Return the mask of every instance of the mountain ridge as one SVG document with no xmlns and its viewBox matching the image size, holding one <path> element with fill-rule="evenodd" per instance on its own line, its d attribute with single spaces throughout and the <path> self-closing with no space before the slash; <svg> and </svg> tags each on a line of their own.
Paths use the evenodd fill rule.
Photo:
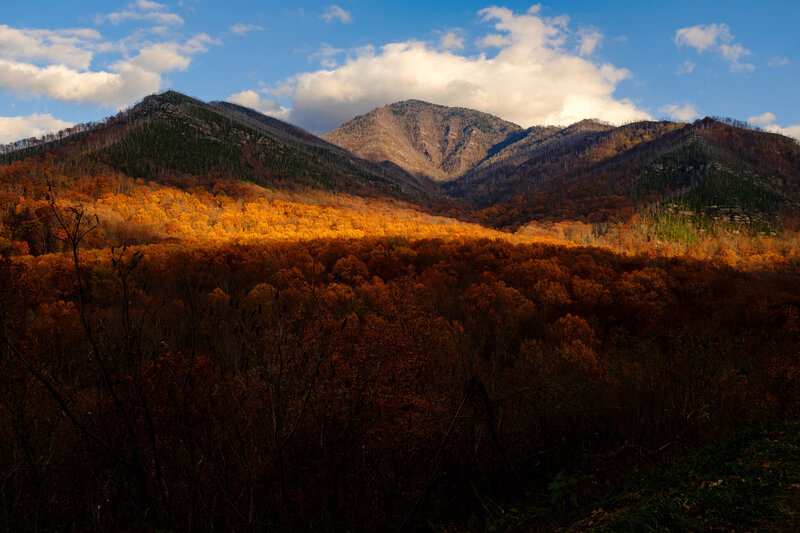
<svg viewBox="0 0 800 533">
<path fill-rule="evenodd" d="M 432 182 L 410 174 L 397 167 L 389 168 L 364 160 L 297 127 L 234 104 L 218 102 L 206 103 L 175 91 L 148 96 L 131 108 L 101 122 L 87 125 L 63 137 L 0 153 L 0 165 L 51 152 L 58 160 L 74 169 L 93 172 L 115 170 L 135 178 L 180 180 L 184 176 L 218 179 L 241 179 L 269 187 L 288 188 L 318 188 L 369 196 L 380 195 L 406 200 L 425 202 L 437 196 L 437 187 Z"/>
<path fill-rule="evenodd" d="M 238 178 L 273 189 L 321 189 L 365 196 L 382 196 L 412 202 L 422 208 L 498 227 L 514 228 L 535 220 L 576 220 L 597 222 L 628 219 L 634 214 L 676 200 L 686 203 L 697 216 L 726 217 L 773 225 L 785 210 L 797 210 L 800 199 L 800 144 L 784 136 L 750 129 L 738 122 L 707 118 L 693 122 L 645 121 L 616 126 L 589 118 L 568 126 L 535 126 L 527 129 L 479 111 L 408 100 L 391 104 L 357 117 L 322 138 L 254 110 L 227 102 L 206 103 L 174 91 L 148 96 L 132 108 L 102 122 L 79 126 L 50 136 L 43 142 L 27 140 L 16 144 L 18 149 L 0 152 L 0 164 L 52 152 L 62 168 L 74 173 L 100 173 L 112 170 L 136 178 L 156 179 L 178 185 L 190 177 L 196 183 Z"/>
</svg>

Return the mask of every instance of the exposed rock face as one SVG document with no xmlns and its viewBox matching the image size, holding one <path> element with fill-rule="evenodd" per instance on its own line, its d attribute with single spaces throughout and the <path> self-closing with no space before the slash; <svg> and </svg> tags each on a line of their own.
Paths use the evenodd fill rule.
<svg viewBox="0 0 800 533">
<path fill-rule="evenodd" d="M 428 177 L 437 181 L 452 181 L 465 173 L 488 155 L 491 148 L 504 140 L 511 134 L 521 130 L 519 126 L 488 114 L 473 110 L 435 105 L 415 100 L 408 100 L 383 107 L 349 121 L 339 128 L 323 136 L 325 140 L 342 147 L 365 159 L 380 163 L 387 161 L 396 164 L 413 174 Z"/>
</svg>

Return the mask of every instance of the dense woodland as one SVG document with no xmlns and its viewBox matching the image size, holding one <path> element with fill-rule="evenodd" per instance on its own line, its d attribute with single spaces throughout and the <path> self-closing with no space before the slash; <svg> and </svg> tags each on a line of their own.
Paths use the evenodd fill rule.
<svg viewBox="0 0 800 533">
<path fill-rule="evenodd" d="M 746 146 L 747 130 L 713 122 L 713 142 L 684 141 L 675 152 L 646 147 L 647 128 L 632 125 L 625 131 L 641 138 L 638 156 L 610 159 L 598 153 L 625 140 L 598 126 L 607 142 L 587 151 L 564 187 L 529 192 L 484 210 L 434 196 L 426 182 L 389 174 L 401 193 L 380 195 L 381 186 L 357 187 L 380 177 L 368 163 L 344 158 L 337 163 L 340 187 L 329 188 L 304 166 L 313 186 L 277 187 L 291 176 L 284 166 L 279 180 L 186 170 L 147 158 L 129 167 L 142 143 L 129 140 L 149 130 L 121 115 L 107 140 L 88 134 L 49 147 L 30 142 L 31 158 L 10 151 L 0 173 L 0 529 L 11 531 L 88 530 L 477 531 L 506 524 L 513 508 L 545 509 L 519 530 L 561 528 L 572 514 L 604 497 L 623 477 L 718 440 L 747 424 L 778 424 L 796 418 L 800 404 L 800 246 L 796 213 L 795 146 L 778 135 Z M 634 178 L 625 169 L 645 153 L 657 159 Z M 239 128 L 261 120 L 232 107 Z M 322 140 L 304 140 L 302 162 L 313 146 L 330 151 Z M 609 216 L 583 215 L 606 204 Z M 619 206 L 600 193 L 618 191 Z M 725 194 L 737 211 L 721 211 Z M 763 183 L 767 176 L 782 175 L 785 182 Z M 283 135 L 304 138 L 286 124 Z M 654 123 L 669 135 L 680 128 Z M 582 191 L 592 173 L 594 189 Z"/>
</svg>

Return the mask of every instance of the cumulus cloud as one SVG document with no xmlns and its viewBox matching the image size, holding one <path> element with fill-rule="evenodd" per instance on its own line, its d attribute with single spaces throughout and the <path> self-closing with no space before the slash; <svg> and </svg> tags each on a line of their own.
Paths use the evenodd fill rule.
<svg viewBox="0 0 800 533">
<path fill-rule="evenodd" d="M 181 46 L 176 43 L 160 43 L 146 47 L 140 50 L 137 56 L 130 60 L 130 63 L 152 72 L 160 73 L 172 70 L 178 70 L 183 71 L 187 69 L 192 59 L 180 51 Z"/>
<path fill-rule="evenodd" d="M 482 48 L 502 48 L 506 46 L 511 44 L 511 40 L 505 35 L 491 33 L 484 36 L 477 40 L 478 46 Z"/>
<path fill-rule="evenodd" d="M 685 122 L 689 121 L 699 116 L 699 114 L 696 108 L 693 104 L 686 103 L 682 105 L 673 102 L 672 104 L 666 105 L 659 108 L 659 112 L 666 114 L 673 119 Z"/>
<path fill-rule="evenodd" d="M 733 38 L 728 25 L 723 23 L 718 24 L 702 25 L 678 29 L 674 38 L 675 43 L 679 46 L 689 46 L 695 48 L 698 52 L 702 52 L 710 48 L 717 46 L 718 42 L 730 42 Z"/>
<path fill-rule="evenodd" d="M 7 143 L 31 137 L 38 137 L 48 133 L 58 131 L 72 126 L 72 124 L 55 118 L 49 114 L 35 114 L 24 116 L 4 117 L 0 115 L 0 144 Z"/>
<path fill-rule="evenodd" d="M 729 63 L 731 72 L 747 72 L 755 69 L 755 65 L 740 62 L 740 58 L 751 55 L 751 51 L 745 48 L 740 44 L 731 42 L 735 39 L 726 23 L 717 23 L 708 25 L 700 25 L 678 29 L 673 40 L 678 47 L 689 46 L 701 54 L 707 50 L 714 50 L 725 60 Z"/>
<path fill-rule="evenodd" d="M 779 126 L 776 124 L 771 124 L 764 127 L 765 130 L 775 133 L 779 133 L 786 136 L 791 137 L 800 142 L 800 124 L 783 127 Z"/>
<path fill-rule="evenodd" d="M 343 23 L 350 23 L 352 19 L 351 13 L 337 5 L 330 5 L 327 9 L 321 16 L 328 24 L 336 20 Z"/>
<path fill-rule="evenodd" d="M 771 112 L 766 112 L 762 114 L 748 118 L 749 123 L 760 127 L 766 131 L 777 133 L 793 138 L 796 140 L 800 141 L 800 124 L 783 127 L 779 126 L 776 122 L 777 118 L 775 114 Z"/>
<path fill-rule="evenodd" d="M 227 101 L 256 110 L 264 114 L 283 120 L 289 119 L 289 110 L 273 100 L 263 98 L 256 92 L 252 90 L 247 90 L 228 96 Z"/>
<path fill-rule="evenodd" d="M 741 72 L 754 70 L 754 65 L 747 63 L 742 63 L 738 60 L 743 56 L 751 55 L 751 51 L 738 44 L 729 45 L 725 44 L 720 46 L 720 52 L 725 59 L 731 64 L 731 70 Z"/>
<path fill-rule="evenodd" d="M 63 65 L 52 65 L 45 67 L 0 59 L 0 86 L 24 96 L 45 96 L 65 102 L 96 103 L 117 108 L 122 107 L 144 95 L 157 91 L 161 81 L 160 75 L 128 62 L 121 62 L 116 64 L 113 71 L 82 72 Z"/>
<path fill-rule="evenodd" d="M 568 29 L 568 17 L 541 17 L 536 7 L 521 15 L 500 6 L 479 11 L 482 21 L 492 26 L 489 35 L 481 41 L 498 49 L 492 57 L 486 53 L 470 57 L 422 40 L 386 44 L 379 48 L 367 47 L 354 51 L 338 68 L 301 73 L 283 82 L 282 97 L 289 97 L 286 87 L 291 87 L 292 108 L 289 115 L 291 121 L 318 133 L 329 131 L 352 117 L 388 103 L 413 98 L 440 104 L 475 108 L 527 126 L 538 124 L 568 124 L 591 117 L 617 123 L 650 118 L 630 101 L 613 97 L 617 84 L 631 76 L 629 70 L 591 61 L 567 49 L 567 42 L 576 42 L 576 35 Z"/>
<path fill-rule="evenodd" d="M 464 48 L 464 39 L 457 34 L 456 32 L 452 31 L 448 31 L 441 36 L 440 41 L 440 47 L 445 50 L 455 50 Z"/>
<path fill-rule="evenodd" d="M 263 27 L 257 25 L 251 24 L 237 23 L 229 28 L 231 32 L 238 35 L 243 36 L 250 32 L 255 31 L 263 31 Z"/>
<path fill-rule="evenodd" d="M 595 50 L 602 40 L 603 36 L 596 27 L 584 27 L 578 30 L 579 48 L 579 53 L 581 56 L 585 56 L 593 54 Z"/>
<path fill-rule="evenodd" d="M 101 36 L 96 30 L 18 30 L 5 26 L 0 29 L 0 86 L 22 97 L 45 96 L 59 101 L 101 105 L 110 108 L 121 108 L 148 94 L 158 91 L 161 87 L 163 72 L 187 69 L 194 55 L 206 51 L 210 45 L 220 43 L 206 34 L 199 34 L 185 41 L 141 42 L 136 50 L 102 70 L 91 70 L 92 47 L 99 51 L 116 52 L 127 50 L 130 43 L 140 41 L 139 37 L 131 37 L 115 44 L 100 42 Z M 142 9 L 152 9 L 155 2 L 140 0 L 135 6 Z M 20 44 L 32 42 L 32 47 L 20 49 Z"/>
<path fill-rule="evenodd" d="M 61 63 L 70 67 L 84 69 L 88 68 L 93 56 L 92 48 L 101 37 L 97 30 L 81 28 L 58 30 L 24 29 L 13 28 L 3 24 L 0 28 L 0 58 L 20 58 L 29 60 Z"/>
<path fill-rule="evenodd" d="M 754 125 L 761 126 L 767 125 L 775 122 L 776 116 L 770 112 L 766 112 L 762 114 L 748 118 L 748 122 Z"/>
<path fill-rule="evenodd" d="M 127 5 L 127 9 L 118 12 L 114 12 L 104 15 L 98 15 L 95 19 L 95 23 L 100 24 L 107 22 L 113 25 L 118 25 L 129 20 L 143 20 L 152 21 L 160 24 L 175 25 L 180 25 L 185 22 L 179 15 L 166 11 L 166 6 L 162 4 L 148 0 L 137 0 Z"/>
</svg>

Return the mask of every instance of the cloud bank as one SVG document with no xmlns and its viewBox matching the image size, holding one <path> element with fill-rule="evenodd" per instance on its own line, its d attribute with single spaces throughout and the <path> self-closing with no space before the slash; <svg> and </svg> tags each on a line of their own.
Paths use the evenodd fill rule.
<svg viewBox="0 0 800 533">
<path fill-rule="evenodd" d="M 568 17 L 543 17 L 536 6 L 522 15 L 501 7 L 489 7 L 478 12 L 482 22 L 492 25 L 492 31 L 476 41 L 487 50 L 474 56 L 456 53 L 458 41 L 450 37 L 436 43 L 412 40 L 387 44 L 379 48 L 365 47 L 355 51 L 338 67 L 297 74 L 281 84 L 282 95 L 290 86 L 292 103 L 288 120 L 317 133 L 329 131 L 352 117 L 388 103 L 413 98 L 440 104 L 474 108 L 526 126 L 541 124 L 569 124 L 585 118 L 596 118 L 618 124 L 650 117 L 628 100 L 615 98 L 614 92 L 619 82 L 632 76 L 628 70 L 605 63 L 599 64 L 580 55 L 593 53 L 602 36 L 594 29 L 585 29 L 575 33 L 568 29 Z"/>
</svg>

